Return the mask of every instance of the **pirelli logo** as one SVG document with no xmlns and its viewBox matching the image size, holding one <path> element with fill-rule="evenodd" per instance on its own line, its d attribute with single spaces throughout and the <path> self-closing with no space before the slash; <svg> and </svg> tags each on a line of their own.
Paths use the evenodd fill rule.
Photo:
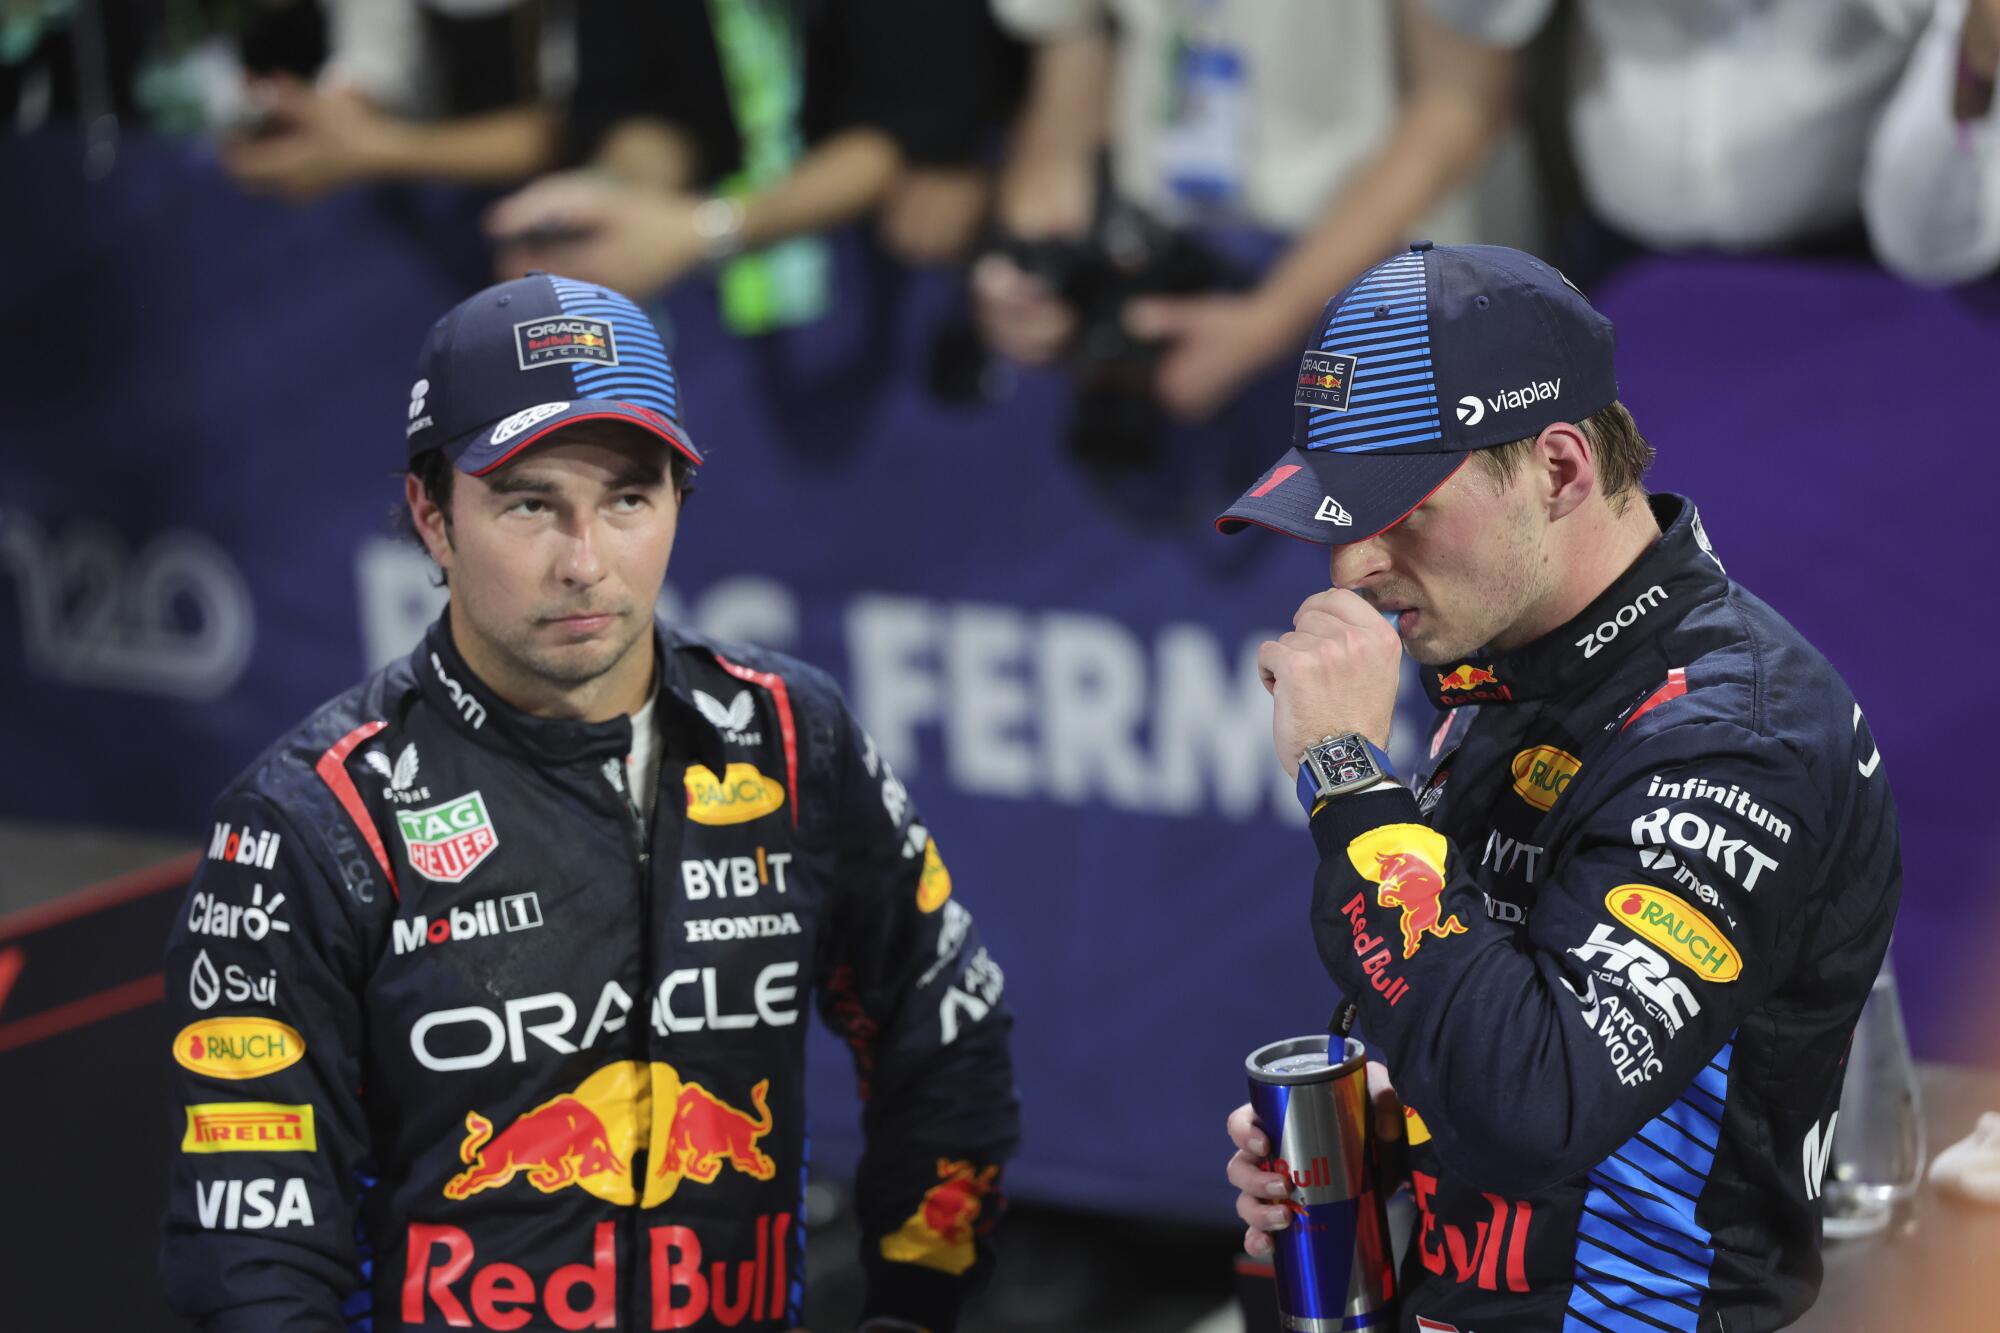
<svg viewBox="0 0 2000 1333">
<path fill-rule="evenodd" d="M 187 1129 L 180 1149 L 185 1153 L 317 1151 L 313 1106 L 251 1102 L 187 1105 Z"/>
</svg>

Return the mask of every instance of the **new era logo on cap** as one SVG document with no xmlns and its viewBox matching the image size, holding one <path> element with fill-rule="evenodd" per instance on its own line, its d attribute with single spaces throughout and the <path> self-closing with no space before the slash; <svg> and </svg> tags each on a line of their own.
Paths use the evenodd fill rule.
<svg viewBox="0 0 2000 1333">
<path fill-rule="evenodd" d="M 1352 515 L 1331 496 L 1325 496 L 1322 501 L 1315 515 L 1316 520 L 1335 524 L 1341 526 L 1351 526 L 1353 522 Z"/>
<path fill-rule="evenodd" d="M 1355 356 L 1342 353 L 1309 350 L 1303 355 L 1293 405 L 1343 411 L 1348 409 L 1350 389 L 1356 364 Z"/>
<path fill-rule="evenodd" d="M 564 315 L 516 323 L 514 329 L 519 368 L 523 370 L 559 364 L 593 364 L 611 366 L 619 364 L 612 326 L 605 320 Z"/>
</svg>

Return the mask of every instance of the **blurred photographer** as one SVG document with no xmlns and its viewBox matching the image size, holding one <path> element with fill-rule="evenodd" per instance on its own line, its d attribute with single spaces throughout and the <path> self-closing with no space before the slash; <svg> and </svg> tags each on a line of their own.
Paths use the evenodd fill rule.
<svg viewBox="0 0 2000 1333">
<path fill-rule="evenodd" d="M 1333 7 L 1310 0 L 993 0 L 1004 25 L 1035 44 L 1027 105 L 1001 185 L 997 216 L 1002 237 L 974 266 L 973 289 L 979 327 L 992 350 L 1031 365 L 1069 354 L 1094 363 L 1119 330 L 1133 347 L 1125 363 L 1147 365 L 1152 398 L 1177 418 L 1213 417 L 1258 372 L 1288 359 L 1325 298 L 1420 227 L 1448 236 L 1471 225 L 1470 200 L 1441 204 L 1480 165 L 1511 123 L 1512 62 L 1436 23 L 1415 0 L 1367 0 Z M 1136 216 L 1157 234 L 1194 237 L 1212 260 L 1192 260 L 1181 242 L 1156 241 L 1150 250 L 1183 249 L 1166 274 L 1148 270 L 1115 252 Z M 1128 276 L 1113 331 L 1093 319 L 1076 277 L 1094 269 Z M 1110 199 L 1101 199 L 1096 175 L 1099 153 L 1108 157 Z M 1189 274 L 1206 262 L 1212 281 L 1190 285 Z M 1245 233 L 1262 235 L 1263 245 L 1239 243 Z M 1081 286 L 1101 295 L 1103 279 Z"/>
<path fill-rule="evenodd" d="M 560 5 L 537 0 L 323 0 L 327 59 L 310 80 L 282 71 L 253 71 L 241 117 L 223 141 L 222 164 L 245 190 L 305 200 L 357 183 L 396 179 L 438 179 L 483 184 L 515 182 L 553 166 L 561 146 L 560 105 L 568 30 Z"/>
</svg>

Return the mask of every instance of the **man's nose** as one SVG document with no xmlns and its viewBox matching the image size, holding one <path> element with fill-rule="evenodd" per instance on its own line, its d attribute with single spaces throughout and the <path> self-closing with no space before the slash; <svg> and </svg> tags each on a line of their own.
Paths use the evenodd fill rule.
<svg viewBox="0 0 2000 1333">
<path fill-rule="evenodd" d="M 594 584 L 603 577 L 604 570 L 599 551 L 600 536 L 593 521 L 586 520 L 566 535 L 556 572 L 565 583 L 586 586 Z"/>
<path fill-rule="evenodd" d="M 1387 567 L 1386 553 L 1382 544 L 1373 537 L 1359 542 L 1331 546 L 1329 560 L 1330 577 L 1334 586 L 1346 588 L 1356 586 Z"/>
</svg>

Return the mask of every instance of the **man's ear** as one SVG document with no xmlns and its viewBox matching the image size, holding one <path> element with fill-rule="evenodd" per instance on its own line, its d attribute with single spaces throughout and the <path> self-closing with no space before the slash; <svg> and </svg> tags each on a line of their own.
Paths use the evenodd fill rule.
<svg viewBox="0 0 2000 1333">
<path fill-rule="evenodd" d="M 1533 470 L 1551 521 L 1565 517 L 1583 503 L 1597 486 L 1596 450 L 1580 426 L 1567 422 L 1556 422 L 1546 426 L 1536 439 Z"/>
<path fill-rule="evenodd" d="M 413 526 L 435 563 L 443 570 L 449 570 L 454 554 L 449 514 L 432 500 L 418 477 L 412 472 L 405 477 L 405 496 Z"/>
</svg>

